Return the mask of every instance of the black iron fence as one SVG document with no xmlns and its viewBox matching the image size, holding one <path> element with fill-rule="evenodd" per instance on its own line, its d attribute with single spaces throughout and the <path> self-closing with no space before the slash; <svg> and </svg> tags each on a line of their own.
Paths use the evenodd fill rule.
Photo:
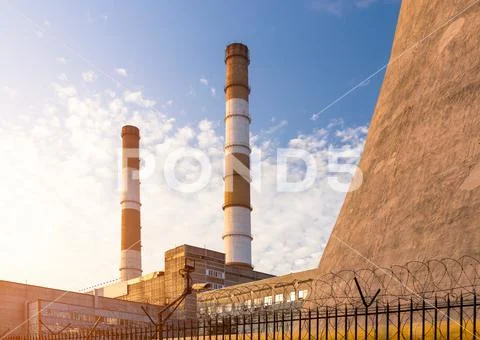
<svg viewBox="0 0 480 340">
<path fill-rule="evenodd" d="M 370 306 L 356 307 L 343 306 L 319 308 L 312 310 L 273 310 L 248 314 L 221 316 L 196 320 L 182 320 L 172 321 L 160 327 L 153 325 L 147 328 L 115 329 L 104 331 L 94 329 L 80 332 L 68 328 L 59 334 L 43 334 L 42 336 L 4 337 L 4 339 L 126 339 L 254 339 L 316 339 L 424 339 L 479 339 L 478 312 L 479 306 L 477 294 L 473 291 L 467 295 L 462 294 L 457 297 L 446 296 L 429 300 L 424 300 L 420 303 L 413 299 L 380 305 L 374 303 Z"/>
</svg>

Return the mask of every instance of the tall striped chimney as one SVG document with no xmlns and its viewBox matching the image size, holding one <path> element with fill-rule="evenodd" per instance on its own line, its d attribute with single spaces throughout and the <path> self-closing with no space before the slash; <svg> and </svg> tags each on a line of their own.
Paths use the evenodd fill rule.
<svg viewBox="0 0 480 340">
<path fill-rule="evenodd" d="M 140 191 L 139 168 L 140 164 L 139 155 L 139 128 L 127 125 L 122 128 L 122 182 L 121 205 L 122 209 L 121 224 L 121 250 L 120 273 L 120 279 L 123 281 L 138 277 L 142 275 L 141 262 L 141 256 L 140 197 Z"/>
<path fill-rule="evenodd" d="M 225 123 L 226 127 L 225 160 L 225 175 L 224 179 L 225 187 L 223 208 L 224 212 L 224 232 L 223 236 L 226 259 L 226 265 L 248 268 L 252 268 L 251 249 L 252 238 L 251 233 L 250 175 L 250 161 L 249 128 L 250 123 L 249 104 L 248 66 L 250 62 L 248 46 L 240 43 L 233 43 L 227 46 L 225 54 L 226 74 L 226 83 L 225 87 L 226 107 Z"/>
</svg>

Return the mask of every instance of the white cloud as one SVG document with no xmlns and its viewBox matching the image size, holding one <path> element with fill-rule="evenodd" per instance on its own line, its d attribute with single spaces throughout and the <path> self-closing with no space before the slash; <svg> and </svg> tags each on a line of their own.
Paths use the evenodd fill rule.
<svg viewBox="0 0 480 340">
<path fill-rule="evenodd" d="M 59 85 L 61 84 L 53 83 L 52 85 L 55 93 L 58 98 L 63 99 L 67 99 L 65 98 L 76 96 L 77 92 L 76 88 L 72 85 L 64 86 Z"/>
<path fill-rule="evenodd" d="M 124 92 L 124 98 L 125 102 L 130 103 L 134 103 L 138 105 L 147 108 L 152 107 L 157 103 L 153 100 L 143 98 L 143 95 L 141 91 L 130 91 L 128 90 Z"/>
<path fill-rule="evenodd" d="M 94 82 L 98 77 L 95 72 L 91 71 L 87 71 L 82 73 L 82 79 L 86 82 Z"/>
<path fill-rule="evenodd" d="M 216 95 L 216 89 L 215 88 L 211 88 L 210 90 L 212 97 L 215 97 Z"/>
<path fill-rule="evenodd" d="M 17 90 L 9 86 L 5 85 L 3 87 L 3 92 L 10 97 L 13 98 L 17 96 Z"/>
<path fill-rule="evenodd" d="M 170 100 L 168 100 L 164 103 L 161 105 L 162 109 L 167 109 L 165 108 L 173 107 L 171 106 L 175 103 L 174 102 L 171 98 Z"/>
<path fill-rule="evenodd" d="M 119 76 L 127 77 L 128 75 L 127 70 L 123 68 L 116 68 L 115 70 L 116 74 L 121 75 Z"/>
<path fill-rule="evenodd" d="M 120 98 L 116 98 L 112 100 L 109 105 L 109 109 L 113 112 L 117 114 L 125 114 L 128 112 L 128 108 L 125 105 L 123 101 Z"/>
<path fill-rule="evenodd" d="M 310 4 L 310 8 L 315 11 L 325 12 L 334 15 L 339 16 L 343 14 L 348 11 L 355 9 L 363 9 L 367 8 L 376 3 L 381 2 L 387 4 L 394 4 L 398 3 L 398 0 L 311 0 Z"/>
<path fill-rule="evenodd" d="M 209 82 L 208 81 L 205 77 L 201 77 L 199 81 L 200 81 L 200 83 L 206 86 L 208 86 Z"/>
<path fill-rule="evenodd" d="M 66 81 L 68 80 L 68 76 L 64 73 L 61 73 L 57 75 L 57 80 L 62 81 Z"/>
<path fill-rule="evenodd" d="M 0 151 L 12 166 L 0 168 L 0 185 L 9 195 L 0 196 L 0 218 L 4 235 L 0 240 L 0 265 L 4 270 L 1 278 L 68 289 L 82 288 L 96 282 L 106 281 L 118 277 L 120 231 L 118 177 L 118 150 L 121 145 L 120 131 L 123 124 L 134 124 L 141 129 L 142 157 L 154 156 L 151 173 L 142 172 L 142 228 L 144 273 L 161 270 L 163 265 L 163 251 L 185 243 L 222 251 L 223 147 L 223 128 L 220 123 L 204 119 L 190 126 L 177 123 L 173 118 L 149 109 L 151 103 L 138 91 L 126 91 L 122 97 L 112 97 L 109 89 L 86 97 L 71 85 L 53 84 L 53 97 L 43 111 L 30 114 L 33 125 L 20 125 L 4 120 L 0 121 Z M 325 169 L 319 166 L 316 181 L 310 189 L 300 193 L 279 193 L 276 189 L 276 146 L 281 145 L 302 148 L 315 155 L 319 165 L 325 164 L 330 143 L 355 150 L 362 147 L 366 131 L 365 127 L 342 128 L 338 125 L 295 136 L 281 144 L 275 135 L 287 122 L 281 121 L 252 136 L 252 150 L 262 150 L 262 180 L 261 191 L 252 190 L 253 215 L 252 220 L 254 262 L 257 270 L 282 274 L 316 266 L 344 196 L 328 187 Z M 213 176 L 204 189 L 193 194 L 181 194 L 168 187 L 163 172 L 166 157 L 178 147 L 192 147 L 201 149 L 211 160 Z M 179 177 L 194 181 L 200 170 L 197 164 L 186 159 L 178 167 Z M 126 109 L 127 99 L 139 105 L 138 111 Z M 7 265 L 11 254 L 15 254 L 16 266 Z M 302 168 L 293 168 L 293 178 L 299 178 Z M 17 251 L 20 243 L 23 251 Z"/>
<path fill-rule="evenodd" d="M 316 11 L 320 11 L 330 13 L 328 14 L 338 15 L 342 14 L 342 13 L 344 9 L 344 1 L 342 0 L 315 0 L 311 2 L 311 9 L 312 9 Z"/>
<path fill-rule="evenodd" d="M 368 7 L 378 1 L 379 0 L 354 0 L 354 3 L 356 7 L 360 8 L 364 8 Z"/>
</svg>

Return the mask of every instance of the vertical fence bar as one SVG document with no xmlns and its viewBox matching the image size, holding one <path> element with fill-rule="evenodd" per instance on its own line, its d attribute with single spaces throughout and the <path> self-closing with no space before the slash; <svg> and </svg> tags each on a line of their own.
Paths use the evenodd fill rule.
<svg viewBox="0 0 480 340">
<path fill-rule="evenodd" d="M 277 331 L 276 326 L 276 311 L 274 311 L 273 314 L 273 340 L 276 340 L 276 335 Z"/>
<path fill-rule="evenodd" d="M 375 340 L 378 340 L 378 326 L 379 322 L 378 318 L 379 312 L 378 306 L 378 302 L 376 302 L 375 311 Z"/>
<path fill-rule="evenodd" d="M 451 339 L 450 338 L 450 298 L 448 294 L 447 299 L 447 335 L 447 340 Z"/>
<path fill-rule="evenodd" d="M 293 312 L 291 309 L 290 314 L 290 339 L 293 339 Z"/>
<path fill-rule="evenodd" d="M 424 298 L 422 301 L 422 339 L 425 339 L 425 315 L 426 311 L 425 300 Z"/>
<path fill-rule="evenodd" d="M 243 327 L 243 334 L 242 339 L 245 340 L 246 338 L 246 317 L 244 313 L 242 317 Z"/>
<path fill-rule="evenodd" d="M 325 320 L 325 339 L 328 340 L 328 336 L 329 322 L 329 313 L 328 306 L 326 307 Z"/>
<path fill-rule="evenodd" d="M 477 309 L 477 298 L 475 288 L 473 291 L 473 340 L 475 340 L 477 339 L 476 332 L 476 327 Z"/>
<path fill-rule="evenodd" d="M 222 325 L 221 329 L 222 335 L 222 340 L 225 340 L 225 316 L 222 316 L 222 322 L 221 327 Z"/>
<path fill-rule="evenodd" d="M 265 339 L 268 339 L 268 329 L 269 331 L 268 326 L 269 328 L 268 321 L 268 313 L 266 310 L 265 315 Z"/>
<path fill-rule="evenodd" d="M 311 339 L 311 311 L 309 308 L 308 315 L 308 339 Z"/>
<path fill-rule="evenodd" d="M 261 328 L 260 326 L 261 322 L 260 324 L 261 320 L 260 313 L 258 313 L 258 317 L 257 320 L 258 322 L 257 327 L 258 339 L 260 339 L 261 332 L 260 328 Z"/>
<path fill-rule="evenodd" d="M 319 335 L 319 326 L 320 320 L 319 309 L 317 306 L 316 311 L 316 332 L 315 339 L 319 340 L 318 339 Z"/>
<path fill-rule="evenodd" d="M 357 307 L 355 307 L 354 312 L 354 339 L 357 340 L 358 330 L 357 332 L 358 326 L 357 328 L 358 324 L 358 319 L 357 321 L 358 314 Z"/>
<path fill-rule="evenodd" d="M 334 339 L 337 340 L 338 338 L 338 309 L 336 305 L 335 307 L 335 311 L 334 318 L 335 316 L 334 323 L 335 330 Z"/>
<path fill-rule="evenodd" d="M 299 337 L 297 338 L 301 339 L 302 325 L 302 312 L 300 309 L 299 313 L 299 317 L 298 321 L 299 319 L 298 325 L 299 323 Z"/>
<path fill-rule="evenodd" d="M 344 314 L 344 339 L 347 340 L 348 340 L 348 309 L 346 304 L 345 303 Z"/>
<path fill-rule="evenodd" d="M 368 340 L 368 315 L 369 315 L 368 311 L 368 307 L 366 307 L 365 310 L 365 320 L 364 325 L 365 329 L 364 330 L 365 334 L 364 337 L 365 340 Z"/>
<path fill-rule="evenodd" d="M 284 314 L 284 310 L 282 310 L 282 327 L 281 325 L 282 333 L 281 340 L 284 340 L 285 336 L 284 337 L 285 321 Z"/>
<path fill-rule="evenodd" d="M 413 300 L 414 299 L 410 298 L 410 302 L 409 321 L 409 339 L 412 340 L 413 340 Z"/>
<path fill-rule="evenodd" d="M 386 310 L 386 337 L 384 337 L 388 340 L 389 338 L 389 325 L 390 311 L 389 304 L 387 301 Z"/>
<path fill-rule="evenodd" d="M 397 340 L 400 340 L 401 338 L 401 310 L 400 299 L 398 299 L 397 310 Z"/>
<path fill-rule="evenodd" d="M 437 296 L 435 296 L 434 305 L 434 340 L 437 340 L 437 336 L 438 320 L 438 301 Z"/>
<path fill-rule="evenodd" d="M 250 339 L 253 339 L 253 315 L 254 314 L 250 313 Z"/>
<path fill-rule="evenodd" d="M 460 302 L 460 340 L 463 340 L 463 293 L 461 293 Z"/>
</svg>

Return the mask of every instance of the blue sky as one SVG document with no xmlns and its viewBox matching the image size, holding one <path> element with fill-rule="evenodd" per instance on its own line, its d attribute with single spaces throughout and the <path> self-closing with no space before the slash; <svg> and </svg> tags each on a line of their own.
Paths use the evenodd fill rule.
<svg viewBox="0 0 480 340">
<path fill-rule="evenodd" d="M 0 25 L 4 47 L 0 61 L 0 152 L 14 164 L 1 170 L 0 185 L 11 194 L 0 200 L 0 216 L 5 237 L 1 242 L 0 278 L 74 289 L 116 278 L 119 258 L 119 198 L 115 178 L 120 126 L 127 123 L 137 124 L 142 130 L 142 149 L 163 158 L 165 152 L 181 145 L 200 147 L 212 157 L 215 175 L 219 173 L 222 162 L 223 120 L 224 49 L 229 42 L 238 41 L 248 44 L 251 54 L 250 81 L 251 85 L 252 145 L 265 154 L 262 166 L 273 174 L 275 163 L 270 157 L 276 146 L 300 147 L 315 155 L 323 165 L 329 144 L 355 151 L 361 151 L 383 77 L 381 72 L 327 110 L 322 110 L 388 62 L 400 2 L 392 0 L 308 0 L 304 1 L 179 1 L 123 2 L 114 1 L 42 2 L 19 1 L 1 4 Z M 254 261 L 257 269 L 278 274 L 310 268 L 317 264 L 345 194 L 332 191 L 326 183 L 326 172 L 319 167 L 319 178 L 311 189 L 297 194 L 275 192 L 271 181 L 265 180 L 263 191 L 253 194 Z M 163 251 L 186 242 L 222 251 L 221 176 L 216 176 L 205 190 L 194 195 L 172 193 L 161 178 L 160 161 L 151 176 L 142 181 L 144 273 L 162 268 Z M 192 216 L 185 216 L 180 212 L 187 208 L 193 211 Z M 13 245 L 24 242 L 22 252 Z M 15 262 L 8 260 L 15 252 Z M 96 261 L 95 269 L 88 264 Z"/>
<path fill-rule="evenodd" d="M 81 71 L 92 66 L 110 76 L 117 77 L 113 72 L 112 65 L 119 65 L 129 71 L 129 80 L 121 80 L 129 86 L 142 88 L 145 95 L 159 102 L 174 101 L 175 105 L 172 111 L 180 121 L 188 122 L 206 117 L 214 120 L 219 118 L 223 109 L 223 91 L 224 75 L 223 52 L 227 42 L 240 41 L 247 43 L 251 50 L 252 61 L 250 70 L 252 91 L 251 100 L 255 118 L 252 130 L 262 129 L 274 116 L 277 120 L 288 120 L 285 136 L 326 125 L 331 118 L 342 118 L 347 125 L 369 123 L 383 75 L 383 71 L 363 87 L 320 115 L 315 123 L 310 120 L 311 115 L 321 110 L 342 94 L 360 82 L 387 62 L 399 7 L 399 2 L 367 1 L 365 8 L 354 5 L 353 0 L 317 1 L 258 1 L 236 2 L 208 1 L 165 1 L 138 3 L 109 1 L 61 2 L 42 3 L 16 2 L 14 8 L 6 6 L 2 20 L 2 29 L 11 46 L 4 57 L 5 67 L 10 63 L 19 66 L 14 72 L 7 72 L 13 85 L 22 85 L 27 81 L 35 87 L 31 94 L 49 90 L 42 83 L 49 83 L 62 66 L 54 63 L 59 54 L 68 59 L 68 69 Z M 340 13 L 328 11 L 329 4 L 339 3 Z M 97 71 L 102 85 L 113 81 Z M 209 81 L 208 87 L 199 83 L 201 76 Z M 212 98 L 209 91 L 212 87 L 216 89 L 216 96 Z M 42 32 L 43 38 L 38 40 L 35 32 Z"/>
</svg>

